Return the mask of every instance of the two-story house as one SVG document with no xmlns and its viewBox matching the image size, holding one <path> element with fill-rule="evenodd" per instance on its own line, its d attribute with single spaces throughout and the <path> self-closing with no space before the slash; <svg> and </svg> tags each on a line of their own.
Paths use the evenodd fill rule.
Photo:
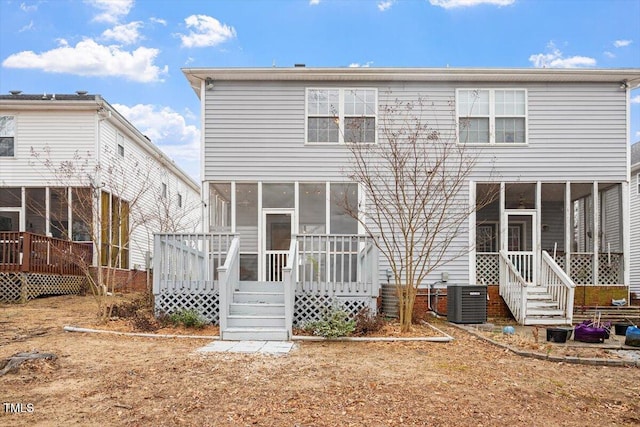
<svg viewBox="0 0 640 427">
<path fill-rule="evenodd" d="M 487 285 L 501 295 L 517 321 L 527 324 L 570 324 L 574 304 L 593 304 L 629 293 L 629 169 L 628 165 L 629 91 L 640 83 L 640 70 L 327 68 L 290 68 L 240 69 L 199 68 L 182 70 L 201 101 L 203 202 L 207 206 L 204 217 L 205 230 L 226 242 L 211 268 L 201 266 L 203 285 L 195 294 L 204 309 L 219 310 L 208 317 L 220 320 L 223 337 L 243 337 L 249 327 L 256 334 L 259 326 L 290 330 L 292 323 L 315 317 L 322 308 L 338 302 L 353 312 L 371 305 L 387 281 L 388 262 L 377 257 L 369 236 L 363 236 L 363 227 L 343 210 L 345 199 L 369 216 L 373 204 L 361 185 L 346 178 L 353 159 L 348 144 L 386 144 L 380 127 L 394 102 L 415 103 L 425 99 L 430 108 L 416 111 L 440 133 L 453 132 L 448 138 L 479 153 L 460 198 L 472 205 L 486 194 L 496 194 L 495 201 L 470 214 L 466 226 L 451 244 L 452 260 L 426 278 L 424 287 L 447 278 L 447 286 Z M 156 300 L 164 310 L 190 298 L 184 284 L 190 281 L 174 261 L 180 248 L 162 243 L 163 254 L 156 258 Z M 270 316 L 258 307 L 268 293 L 285 293 L 274 297 Z M 393 291 L 384 293 L 383 310 L 393 312 Z M 176 277 L 181 277 L 180 298 L 170 296 L 176 288 Z M 266 294 L 252 299 L 251 292 Z"/>
<path fill-rule="evenodd" d="M 43 293 L 64 293 L 77 288 L 65 285 L 58 276 L 64 272 L 79 271 L 65 268 L 64 264 L 75 264 L 63 255 L 74 249 L 90 247 L 90 264 L 120 271 L 144 270 L 149 266 L 153 248 L 153 233 L 162 231 L 187 232 L 200 229 L 200 186 L 106 101 L 100 96 L 81 91 L 69 95 L 51 94 L 29 95 L 13 90 L 10 95 L 0 95 L 0 241 L 0 299 L 17 299 L 19 283 L 28 283 L 30 290 L 22 297 L 31 298 Z M 26 280 L 19 280 L 19 274 L 25 274 Z M 58 251 L 51 249 L 63 244 Z"/>
</svg>

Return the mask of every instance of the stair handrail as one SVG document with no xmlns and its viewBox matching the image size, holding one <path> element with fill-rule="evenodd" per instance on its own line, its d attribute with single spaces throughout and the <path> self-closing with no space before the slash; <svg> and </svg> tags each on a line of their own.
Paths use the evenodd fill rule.
<svg viewBox="0 0 640 427">
<path fill-rule="evenodd" d="M 219 289 L 219 321 L 221 338 L 226 329 L 229 311 L 229 305 L 233 296 L 233 291 L 239 287 L 239 256 L 240 242 L 238 237 L 234 237 L 230 246 L 223 266 L 218 267 Z"/>
<path fill-rule="evenodd" d="M 526 316 L 527 282 L 513 263 L 505 250 L 500 250 L 500 294 L 504 299 L 515 318 L 520 323 L 524 323 Z"/>
<path fill-rule="evenodd" d="M 576 285 L 566 272 L 559 266 L 546 250 L 542 250 L 542 259 L 540 275 L 540 284 L 546 287 L 552 297 L 554 302 L 558 303 L 559 309 L 563 310 L 568 323 L 572 323 L 573 315 L 573 309 L 575 290 Z"/>
<path fill-rule="evenodd" d="M 297 282 L 298 264 L 298 240 L 295 238 L 291 240 L 286 266 L 282 268 L 285 312 L 285 327 L 287 331 L 287 339 L 291 339 L 292 335 L 293 316 L 295 301 L 295 290 Z"/>
</svg>

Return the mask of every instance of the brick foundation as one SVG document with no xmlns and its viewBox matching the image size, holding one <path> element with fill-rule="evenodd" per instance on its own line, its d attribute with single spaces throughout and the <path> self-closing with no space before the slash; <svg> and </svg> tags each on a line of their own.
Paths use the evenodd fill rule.
<svg viewBox="0 0 640 427">
<path fill-rule="evenodd" d="M 113 291 L 120 293 L 135 293 L 137 292 L 142 293 L 147 291 L 147 272 L 143 270 L 131 270 L 111 269 L 110 274 L 114 274 L 113 281 Z M 149 279 L 150 287 L 153 279 L 152 274 L 150 274 Z M 103 274 L 107 274 L 107 268 L 103 268 Z M 98 270 L 94 270 L 93 274 L 94 278 Z"/>
<path fill-rule="evenodd" d="M 595 285 L 582 286 L 578 285 L 575 289 L 574 300 L 574 307 L 587 306 L 611 306 L 611 300 L 613 299 L 620 300 L 618 299 L 628 298 L 628 287 L 621 285 L 613 285 L 593 286 Z"/>
<path fill-rule="evenodd" d="M 512 317 L 507 305 L 499 294 L 499 285 L 489 285 L 487 288 L 488 297 L 487 306 L 487 317 L 492 318 L 510 318 Z M 414 311 L 413 315 L 414 319 L 424 319 L 427 315 L 429 311 L 428 306 L 428 295 L 426 289 L 419 289 L 414 306 Z M 433 290 L 432 301 L 436 312 L 442 315 L 447 315 L 447 289 Z"/>
</svg>

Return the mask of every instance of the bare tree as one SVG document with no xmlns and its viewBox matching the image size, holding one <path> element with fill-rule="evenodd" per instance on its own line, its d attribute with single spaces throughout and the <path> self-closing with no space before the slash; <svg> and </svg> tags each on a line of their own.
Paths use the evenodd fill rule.
<svg viewBox="0 0 640 427">
<path fill-rule="evenodd" d="M 46 146 L 40 151 L 31 149 L 31 165 L 40 170 L 59 200 L 60 212 L 55 212 L 50 206 L 51 226 L 61 237 L 73 240 L 83 240 L 93 242 L 94 254 L 93 261 L 78 257 L 73 254 L 58 254 L 68 256 L 67 261 L 80 267 L 98 304 L 100 316 L 104 319 L 109 316 L 108 307 L 104 298 L 113 293 L 116 283 L 115 268 L 129 269 L 128 260 L 132 235 L 138 227 L 150 227 L 167 219 L 143 207 L 145 194 L 153 188 L 152 172 L 154 165 L 152 159 L 148 157 L 141 159 L 109 156 L 112 160 L 103 164 L 96 161 L 90 152 L 82 153 L 76 151 L 70 160 L 54 161 L 50 147 Z M 73 206 L 71 224 L 61 220 L 57 222 L 56 217 L 65 218 L 68 206 Z M 45 215 L 45 206 L 31 207 L 37 209 Z"/>
<path fill-rule="evenodd" d="M 378 143 L 364 143 L 346 140 L 352 159 L 346 173 L 350 180 L 360 183 L 366 194 L 367 205 L 365 213 L 355 206 L 346 206 L 348 213 L 359 221 L 370 236 L 376 236 L 376 246 L 391 268 L 399 305 L 399 316 L 403 331 L 410 330 L 413 310 L 418 288 L 430 274 L 455 259 L 469 253 L 468 240 L 462 238 L 467 231 L 469 215 L 489 202 L 491 195 L 477 203 L 469 203 L 469 177 L 476 163 L 477 153 L 457 141 L 454 123 L 443 127 L 437 123 L 434 105 L 421 98 L 411 102 L 397 102 L 379 109 Z M 448 108 L 453 111 L 451 103 Z M 360 134 L 352 131 L 352 135 Z"/>
</svg>

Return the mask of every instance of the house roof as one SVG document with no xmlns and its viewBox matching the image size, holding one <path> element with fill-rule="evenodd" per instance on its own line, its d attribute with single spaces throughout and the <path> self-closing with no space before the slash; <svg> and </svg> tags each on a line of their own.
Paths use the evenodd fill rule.
<svg viewBox="0 0 640 427">
<path fill-rule="evenodd" d="M 284 81 L 288 80 L 299 81 L 423 81 L 468 82 L 611 82 L 633 88 L 640 86 L 640 68 L 620 69 L 559 69 L 537 68 L 506 69 L 502 68 L 346 68 L 317 68 L 298 66 L 291 68 L 183 68 L 182 71 L 199 97 L 201 88 L 208 77 L 214 81 L 231 80 Z"/>
<path fill-rule="evenodd" d="M 111 105 L 98 94 L 89 94 L 83 91 L 79 91 L 75 94 L 24 94 L 13 91 L 8 95 L 0 95 L 0 108 L 7 109 L 37 110 L 50 109 L 85 110 L 89 110 L 104 114 L 105 118 L 111 121 L 115 125 L 128 131 L 146 151 L 154 156 L 161 163 L 177 174 L 183 181 L 187 183 L 196 191 L 200 191 L 200 185 L 183 170 L 169 157 L 160 150 L 147 136 L 143 134 Z"/>
</svg>

